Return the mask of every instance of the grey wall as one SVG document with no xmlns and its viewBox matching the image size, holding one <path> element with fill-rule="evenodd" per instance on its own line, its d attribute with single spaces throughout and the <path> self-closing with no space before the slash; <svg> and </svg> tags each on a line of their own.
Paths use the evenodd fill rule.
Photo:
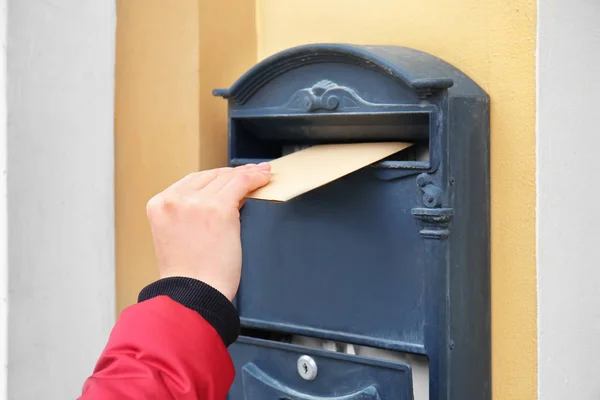
<svg viewBox="0 0 600 400">
<path fill-rule="evenodd" d="M 7 160 L 6 143 L 7 139 L 6 135 L 7 119 L 6 88 L 6 0 L 0 0 L 0 399 L 5 399 L 7 394 L 7 383 L 8 341 L 7 337 L 8 331 L 8 270 L 7 247 L 7 191 L 6 172 Z"/>
<path fill-rule="evenodd" d="M 597 206 L 600 190 L 597 180 L 600 158 L 600 125 L 598 121 L 600 92 L 600 2 L 592 0 L 539 0 L 538 5 L 538 105 L 537 163 L 538 185 L 537 221 L 538 255 L 538 374 L 539 400 L 562 400 L 566 399 L 589 400 L 600 398 L 600 266 L 600 212 Z"/>
<path fill-rule="evenodd" d="M 8 330 L 9 342 L 8 399 L 73 399 L 79 395 L 83 381 L 90 373 L 114 322 L 114 297 L 113 85 L 114 65 L 115 0 L 8 0 L 8 137 L 9 317 Z"/>
</svg>

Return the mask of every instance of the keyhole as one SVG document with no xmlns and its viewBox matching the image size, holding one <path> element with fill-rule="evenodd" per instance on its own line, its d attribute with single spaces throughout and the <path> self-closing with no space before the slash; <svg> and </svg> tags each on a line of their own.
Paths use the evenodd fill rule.
<svg viewBox="0 0 600 400">
<path fill-rule="evenodd" d="M 315 379 L 317 374 L 317 366 L 314 360 L 310 356 L 304 355 L 298 359 L 296 366 L 299 376 L 306 380 L 311 381 Z"/>
</svg>

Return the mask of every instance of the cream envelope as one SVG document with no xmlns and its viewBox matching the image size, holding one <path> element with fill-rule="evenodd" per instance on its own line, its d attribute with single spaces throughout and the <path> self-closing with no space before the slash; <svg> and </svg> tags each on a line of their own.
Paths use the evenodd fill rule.
<svg viewBox="0 0 600 400">
<path fill-rule="evenodd" d="M 328 183 L 412 146 L 412 143 L 398 142 L 373 142 L 368 143 L 334 144 L 316 145 L 271 161 L 272 178 L 269 184 L 251 193 L 247 198 L 266 200 L 278 202 L 284 202 Z"/>
</svg>

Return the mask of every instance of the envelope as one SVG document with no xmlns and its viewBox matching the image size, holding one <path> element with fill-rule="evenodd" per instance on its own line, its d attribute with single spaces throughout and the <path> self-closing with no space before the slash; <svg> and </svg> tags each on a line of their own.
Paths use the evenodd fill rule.
<svg viewBox="0 0 600 400">
<path fill-rule="evenodd" d="M 367 143 L 333 144 L 316 145 L 293 153 L 274 160 L 270 162 L 272 175 L 271 181 L 265 186 L 249 194 L 247 198 L 279 202 L 284 202 L 336 180 L 351 173 L 410 147 L 414 143 L 400 142 L 371 142 Z"/>
</svg>

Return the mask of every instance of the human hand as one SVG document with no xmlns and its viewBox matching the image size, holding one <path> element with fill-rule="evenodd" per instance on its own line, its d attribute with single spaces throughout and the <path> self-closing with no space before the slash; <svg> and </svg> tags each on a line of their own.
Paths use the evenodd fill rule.
<svg viewBox="0 0 600 400">
<path fill-rule="evenodd" d="M 237 292 L 241 276 L 242 253 L 239 211 L 247 194 L 267 184 L 271 176 L 269 163 L 232 168 L 224 168 L 194 173 L 188 175 L 152 198 L 147 205 L 147 214 L 151 227 L 156 257 L 161 278 L 180 276 L 198 279 L 218 290 L 231 301 Z"/>
</svg>

